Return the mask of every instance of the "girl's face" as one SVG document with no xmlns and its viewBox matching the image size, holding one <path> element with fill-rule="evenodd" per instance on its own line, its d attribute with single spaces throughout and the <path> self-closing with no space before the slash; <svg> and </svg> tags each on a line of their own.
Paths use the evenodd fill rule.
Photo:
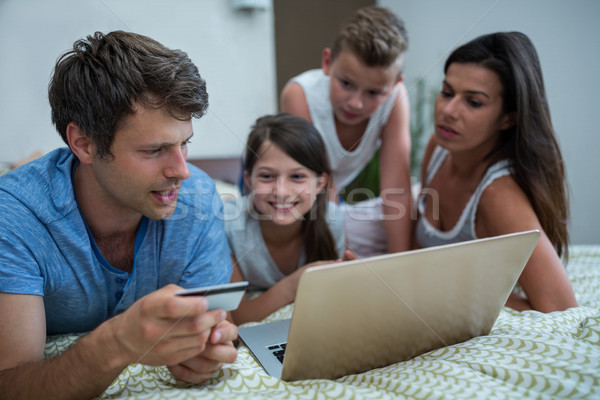
<svg viewBox="0 0 600 400">
<path fill-rule="evenodd" d="M 507 129 L 514 124 L 514 113 L 503 114 L 503 88 L 500 80 L 496 73 L 480 65 L 469 63 L 452 63 L 447 71 L 441 92 L 438 96 L 435 105 L 435 133 L 438 144 L 452 152 L 476 151 L 486 155 L 492 150 L 496 143 L 502 130 Z"/>
<path fill-rule="evenodd" d="M 327 174 L 318 175 L 313 171 L 300 164 L 271 142 L 267 141 L 261 147 L 258 158 L 250 174 L 244 172 L 244 178 L 252 193 L 255 208 L 262 218 L 270 220 L 279 225 L 289 225 L 301 221 L 313 205 L 319 192 L 325 188 L 327 181 Z"/>
</svg>

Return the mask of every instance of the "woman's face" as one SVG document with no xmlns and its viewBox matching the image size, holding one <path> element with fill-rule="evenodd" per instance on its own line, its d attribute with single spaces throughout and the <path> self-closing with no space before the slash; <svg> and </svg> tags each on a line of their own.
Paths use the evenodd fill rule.
<svg viewBox="0 0 600 400">
<path fill-rule="evenodd" d="M 503 113 L 503 89 L 500 79 L 496 73 L 475 63 L 452 63 L 448 68 L 441 91 L 436 100 L 435 107 L 435 133 L 438 144 L 452 152 L 481 152 L 486 155 L 491 151 L 497 142 L 502 130 L 509 128 L 514 122 L 514 113 L 507 114 Z"/>
</svg>

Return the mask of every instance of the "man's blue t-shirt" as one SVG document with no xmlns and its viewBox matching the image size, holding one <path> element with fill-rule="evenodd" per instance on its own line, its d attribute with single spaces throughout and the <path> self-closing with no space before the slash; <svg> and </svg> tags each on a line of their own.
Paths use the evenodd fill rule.
<svg viewBox="0 0 600 400">
<path fill-rule="evenodd" d="M 0 177 L 0 292 L 36 295 L 43 296 L 48 334 L 83 332 L 91 330 L 104 321 L 122 312 L 138 299 L 170 283 L 174 283 L 186 288 L 224 283 L 230 280 L 232 269 L 222 215 L 222 203 L 213 181 L 202 171 L 190 165 L 191 177 L 182 182 L 175 213 L 169 218 L 157 221 L 143 217 L 136 238 L 133 269 L 130 274 L 110 266 L 98 250 L 77 205 L 72 180 L 72 170 L 77 160 L 68 148 L 61 148 Z"/>
</svg>

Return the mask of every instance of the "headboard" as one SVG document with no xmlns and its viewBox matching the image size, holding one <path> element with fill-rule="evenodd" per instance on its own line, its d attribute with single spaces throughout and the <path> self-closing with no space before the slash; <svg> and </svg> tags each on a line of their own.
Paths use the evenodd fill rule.
<svg viewBox="0 0 600 400">
<path fill-rule="evenodd" d="M 209 176 L 215 180 L 220 180 L 229 183 L 237 185 L 241 176 L 241 157 L 229 157 L 227 158 L 194 158 L 188 159 L 188 162 L 205 171 Z"/>
</svg>

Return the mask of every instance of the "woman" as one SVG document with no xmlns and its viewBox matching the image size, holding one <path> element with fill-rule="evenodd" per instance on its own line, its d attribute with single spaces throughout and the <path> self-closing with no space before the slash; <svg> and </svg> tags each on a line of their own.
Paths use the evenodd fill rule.
<svg viewBox="0 0 600 400">
<path fill-rule="evenodd" d="M 534 229 L 541 230 L 541 237 L 519 280 L 524 296 L 513 292 L 505 305 L 518 310 L 532 309 L 548 312 L 577 306 L 571 285 L 560 258 L 568 255 L 568 234 L 567 229 L 568 205 L 563 161 L 552 127 L 539 60 L 535 48 L 527 36 L 518 32 L 486 34 L 456 49 L 449 57 L 444 67 L 445 78 L 435 106 L 435 131 L 425 151 L 422 170 L 423 191 L 418 203 L 419 215 L 415 237 L 417 247 L 426 247 Z"/>
</svg>

